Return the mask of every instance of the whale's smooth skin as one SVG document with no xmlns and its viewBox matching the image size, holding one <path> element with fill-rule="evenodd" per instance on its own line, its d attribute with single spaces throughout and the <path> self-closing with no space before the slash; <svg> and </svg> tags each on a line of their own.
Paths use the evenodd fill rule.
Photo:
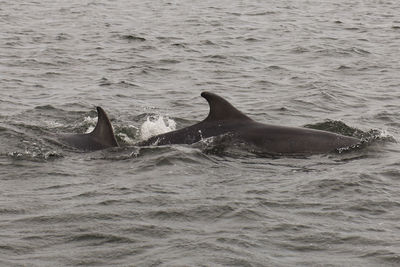
<svg viewBox="0 0 400 267">
<path fill-rule="evenodd" d="M 101 107 L 97 107 L 98 119 L 97 123 L 93 131 L 89 133 L 85 134 L 62 134 L 58 136 L 58 140 L 63 143 L 69 146 L 80 150 L 87 151 L 94 151 L 104 149 L 111 147 L 117 147 L 119 146 L 116 140 L 111 123 L 106 113 Z"/>
<path fill-rule="evenodd" d="M 205 138 L 226 134 L 230 134 L 236 139 L 253 146 L 265 153 L 282 155 L 313 154 L 329 153 L 342 148 L 347 148 L 355 146 L 361 142 L 359 139 L 341 135 L 325 131 L 296 127 L 279 126 L 260 123 L 253 120 L 238 110 L 223 98 L 215 94 L 208 92 L 204 92 L 200 95 L 208 101 L 210 108 L 209 114 L 206 119 L 194 125 L 174 131 L 154 136 L 137 144 L 140 146 L 159 145 L 182 144 L 193 144 Z"/>
</svg>

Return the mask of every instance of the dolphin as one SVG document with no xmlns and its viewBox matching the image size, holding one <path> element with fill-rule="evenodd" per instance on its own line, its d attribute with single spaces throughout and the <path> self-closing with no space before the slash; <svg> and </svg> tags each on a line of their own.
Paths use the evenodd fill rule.
<svg viewBox="0 0 400 267">
<path fill-rule="evenodd" d="M 255 121 L 237 109 L 222 97 L 210 92 L 204 92 L 200 95 L 207 100 L 210 110 L 208 116 L 202 121 L 191 126 L 170 132 L 154 136 L 144 141 L 138 143 L 139 146 L 179 144 L 192 144 L 207 138 L 227 134 L 238 140 L 256 148 L 267 154 L 280 155 L 298 155 L 317 154 L 333 152 L 341 149 L 353 147 L 361 143 L 359 139 L 330 132 L 299 127 L 294 127 L 271 125 L 258 122 Z"/>
<path fill-rule="evenodd" d="M 62 143 L 74 148 L 85 151 L 92 151 L 99 150 L 111 147 L 117 147 L 119 146 L 115 138 L 112 126 L 110 121 L 106 113 L 101 107 L 97 107 L 98 119 L 97 123 L 93 131 L 89 133 L 85 134 L 62 134 L 58 136 L 58 140 Z"/>
</svg>

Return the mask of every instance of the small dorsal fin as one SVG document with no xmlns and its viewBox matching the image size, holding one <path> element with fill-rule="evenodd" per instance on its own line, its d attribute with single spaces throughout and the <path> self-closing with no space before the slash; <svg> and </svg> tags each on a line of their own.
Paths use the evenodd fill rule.
<svg viewBox="0 0 400 267">
<path fill-rule="evenodd" d="M 115 138 L 112 126 L 110 121 L 107 115 L 104 110 L 100 107 L 97 107 L 98 119 L 97 124 L 93 131 L 88 134 L 95 138 L 96 138 L 97 141 L 106 146 L 113 147 L 118 147 L 118 144 Z"/>
<path fill-rule="evenodd" d="M 208 101 L 210 107 L 209 116 L 203 121 L 213 121 L 234 120 L 243 120 L 252 121 L 252 119 L 247 116 L 233 106 L 225 99 L 215 94 L 208 92 L 204 92 L 200 94 Z"/>
</svg>

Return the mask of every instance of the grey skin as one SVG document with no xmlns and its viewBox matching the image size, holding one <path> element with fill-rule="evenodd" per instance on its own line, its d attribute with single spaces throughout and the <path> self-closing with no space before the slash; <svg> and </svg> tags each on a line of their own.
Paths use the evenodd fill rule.
<svg viewBox="0 0 400 267">
<path fill-rule="evenodd" d="M 260 123 L 253 120 L 235 108 L 227 101 L 218 95 L 208 92 L 204 92 L 200 95 L 205 98 L 209 103 L 210 109 L 208 117 L 202 121 L 194 125 L 181 129 L 152 137 L 137 144 L 141 146 L 156 145 L 183 144 L 194 144 L 202 139 L 225 134 L 230 134 L 236 139 L 253 146 L 265 153 L 281 155 L 314 154 L 327 153 L 332 152 L 341 148 L 347 148 L 360 144 L 360 140 L 356 138 L 341 135 L 325 131 L 296 127 L 291 127 L 271 125 Z"/>
<path fill-rule="evenodd" d="M 85 151 L 92 151 L 99 150 L 111 147 L 117 147 L 119 146 L 115 138 L 112 126 L 110 121 L 106 113 L 101 107 L 97 107 L 98 119 L 96 126 L 92 132 L 85 134 L 63 134 L 58 137 L 59 141 L 65 144 L 74 148 Z"/>
</svg>

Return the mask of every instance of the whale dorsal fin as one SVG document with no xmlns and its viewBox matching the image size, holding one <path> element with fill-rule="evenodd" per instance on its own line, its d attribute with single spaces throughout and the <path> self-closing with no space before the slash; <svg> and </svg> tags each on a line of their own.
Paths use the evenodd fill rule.
<svg viewBox="0 0 400 267">
<path fill-rule="evenodd" d="M 118 144 L 115 138 L 112 126 L 110 121 L 107 115 L 104 110 L 100 107 L 97 107 L 98 119 L 97 124 L 93 131 L 88 135 L 90 135 L 94 138 L 100 143 L 108 147 L 118 147 Z"/>
<path fill-rule="evenodd" d="M 215 94 L 208 92 L 204 92 L 200 94 L 208 101 L 210 108 L 209 114 L 204 121 L 216 121 L 237 120 L 242 120 L 251 121 L 253 120 L 238 110 L 225 99 Z"/>
</svg>

